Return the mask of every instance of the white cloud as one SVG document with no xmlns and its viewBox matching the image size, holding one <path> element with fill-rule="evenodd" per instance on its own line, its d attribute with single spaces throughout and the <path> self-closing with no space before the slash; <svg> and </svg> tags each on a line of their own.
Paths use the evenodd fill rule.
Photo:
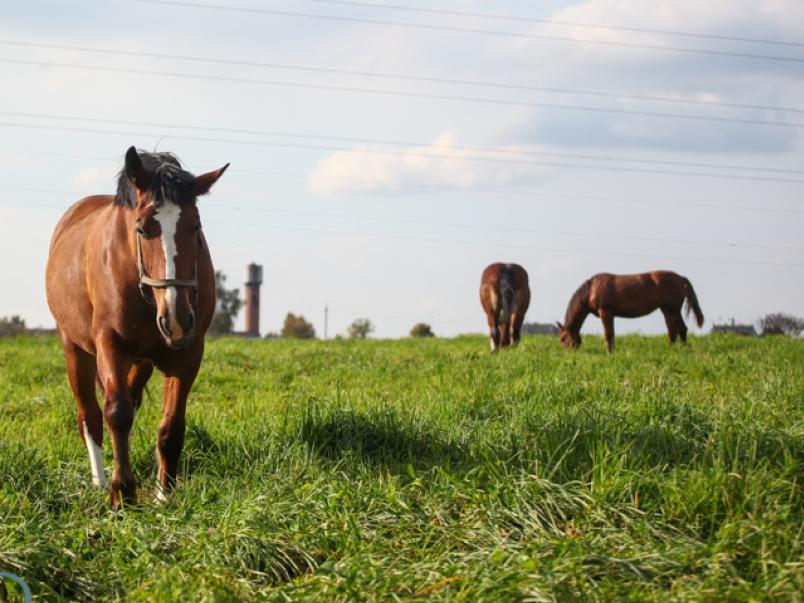
<svg viewBox="0 0 804 603">
<path fill-rule="evenodd" d="M 502 153 L 480 153 L 463 150 L 453 134 L 445 131 L 431 145 L 401 148 L 391 152 L 379 154 L 366 147 L 345 151 L 339 151 L 319 162 L 313 169 L 308 180 L 308 186 L 311 191 L 321 194 L 333 194 L 347 192 L 376 193 L 404 193 L 426 190 L 432 187 L 443 187 L 455 189 L 466 189 L 505 186 L 544 179 L 550 171 L 548 167 L 526 164 L 529 158 L 509 153 L 530 150 L 524 147 L 509 146 L 501 149 Z M 503 161 L 479 161 L 463 159 L 462 156 L 484 157 Z M 505 163 L 504 159 L 513 159 L 524 164 Z"/>
<path fill-rule="evenodd" d="M 490 47 L 488 60 L 517 71 L 517 82 L 538 86 L 754 105 L 799 107 L 804 88 L 797 66 L 788 62 L 705 54 L 519 38 L 497 40 Z M 537 109 L 508 112 L 495 139 L 506 144 L 547 144 L 561 146 L 629 146 L 671 151 L 686 150 L 710 152 L 791 151 L 803 140 L 795 128 L 775 127 L 552 109 Z M 801 39 L 804 34 L 804 3 L 797 0 L 659 0 L 638 3 L 631 0 L 587 0 L 554 12 L 552 16 L 556 21 L 706 33 L 715 35 L 787 41 Z M 609 29 L 539 25 L 529 31 L 536 35 L 558 35 L 597 41 L 679 47 L 750 54 L 803 57 L 797 48 Z M 799 121 L 797 114 L 766 109 L 753 109 L 602 98 L 591 96 L 563 95 L 537 98 L 551 102 L 615 109 L 673 113 L 779 122 Z"/>
</svg>

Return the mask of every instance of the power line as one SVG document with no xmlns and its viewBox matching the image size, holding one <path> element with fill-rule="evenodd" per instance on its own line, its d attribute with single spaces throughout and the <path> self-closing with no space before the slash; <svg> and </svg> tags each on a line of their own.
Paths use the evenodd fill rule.
<svg viewBox="0 0 804 603">
<path fill-rule="evenodd" d="M 709 258 L 685 256 L 673 256 L 654 254 L 639 254 L 620 252 L 609 252 L 605 251 L 547 247 L 513 243 L 500 243 L 484 241 L 447 239 L 363 232 L 291 226 L 244 224 L 231 223 L 212 220 L 213 224 L 238 228 L 250 228 L 287 231 L 297 231 L 340 236 L 353 236 L 421 242 L 437 244 L 466 245 L 477 247 L 485 246 L 490 247 L 518 248 L 549 253 L 565 253 L 583 255 L 647 258 L 654 259 L 729 264 L 747 264 L 779 267 L 804 268 L 804 264 L 799 264 L 748 259 L 742 260 L 735 260 L 724 258 Z M 49 207 L 40 203 L 39 206 Z"/>
<path fill-rule="evenodd" d="M 388 149 L 360 149 L 363 153 L 409 157 L 420 157 L 443 160 L 447 159 L 512 164 L 539 167 L 549 167 L 614 172 L 717 179 L 799 184 L 804 184 L 804 180 L 733 174 L 725 174 L 671 170 L 661 170 L 627 167 L 549 162 L 470 156 L 464 156 L 433 153 L 403 151 Z M 353 148 L 330 145 L 318 145 L 295 143 L 243 140 L 223 138 L 192 136 L 181 134 L 170 134 L 173 139 L 203 142 L 212 142 L 241 145 L 316 150 L 354 152 Z M 62 126 L 0 122 L 0 127 L 91 133 L 106 135 L 118 135 L 163 138 L 164 134 L 85 128 Z"/>
<path fill-rule="evenodd" d="M 327 212 L 318 212 L 269 207 L 243 207 L 233 206 L 233 209 L 250 211 L 353 220 L 357 219 L 378 222 L 467 229 L 485 231 L 492 230 L 536 234 L 541 234 L 587 238 L 637 241 L 650 242 L 715 246 L 735 248 L 749 248 L 772 249 L 794 251 L 804 249 L 802 246 L 738 242 L 722 242 L 701 240 L 681 239 L 587 232 L 534 228 L 524 228 L 515 226 L 488 224 L 483 225 L 394 218 L 386 218 L 375 216 L 342 214 Z"/>
<path fill-rule="evenodd" d="M 707 209 L 731 213 L 737 212 L 781 214 L 804 214 L 804 210 L 788 208 L 766 208 L 728 204 L 715 204 L 703 201 L 664 203 L 636 199 L 545 191 L 498 189 L 493 190 L 466 188 L 452 186 L 421 183 L 411 183 L 409 187 L 426 191 L 449 192 L 459 192 L 463 194 L 477 194 L 515 197 L 530 199 L 536 197 L 553 199 L 575 200 L 598 203 L 633 205 L 650 208 L 689 209 L 694 210 Z M 33 151 L 20 149 L 0 149 L 0 153 L 17 155 L 24 154 L 39 156 L 59 157 L 73 160 L 80 159 L 109 162 L 109 157 L 75 155 L 64 153 Z M 309 179 L 309 175 L 281 171 L 237 169 L 237 173 L 249 175 L 283 177 L 305 180 Z M 350 183 L 377 184 L 377 180 L 356 178 L 347 178 L 328 176 L 319 176 L 320 179 Z M 0 183 L 0 188 L 38 192 L 63 194 L 63 191 L 25 187 L 11 187 Z"/>
<path fill-rule="evenodd" d="M 509 232 L 566 236 L 585 238 L 602 239 L 696 245 L 737 248 L 753 248 L 795 251 L 802 250 L 803 246 L 740 242 L 724 242 L 701 240 L 638 236 L 629 235 L 536 228 L 528 228 L 506 225 L 484 224 L 473 224 L 381 217 L 362 214 L 350 214 L 296 210 L 274 207 L 228 206 L 234 210 L 316 217 L 332 218 L 347 220 L 362 220 L 382 223 L 403 224 L 452 228 L 484 231 L 495 230 Z M 72 193 L 57 190 L 0 185 L 4 189 L 53 193 L 67 196 Z M 43 207 L 63 208 L 63 205 L 51 205 L 39 204 Z"/>
<path fill-rule="evenodd" d="M 610 114 L 631 115 L 643 117 L 677 119 L 723 123 L 799 128 L 804 127 L 804 123 L 777 121 L 771 121 L 677 113 L 648 111 L 560 104 L 531 101 L 517 101 L 505 99 L 381 89 L 283 81 L 221 76 L 202 75 L 141 69 L 87 65 L 46 61 L 40 61 L 0 58 L 0 62 L 6 63 L 89 70 L 116 73 L 129 73 L 150 76 L 219 81 L 238 83 L 355 93 L 470 102 L 486 104 L 567 110 Z"/>
<path fill-rule="evenodd" d="M 579 43 L 615 47 L 647 49 L 661 51 L 700 54 L 738 58 L 798 63 L 804 63 L 803 58 L 714 50 L 601 40 L 584 39 L 562 36 L 527 33 L 520 33 L 483 29 L 405 22 L 353 17 L 349 17 L 257 8 L 236 7 L 190 2 L 180 2 L 169 0 L 125 0 L 131 2 L 165 5 L 187 8 L 196 8 L 253 14 L 259 14 L 341 22 L 349 22 L 373 25 L 383 25 L 402 28 L 459 33 L 470 33 L 497 36 Z"/>
<path fill-rule="evenodd" d="M 0 115 L 56 120 L 140 126 L 252 135 L 332 141 L 367 144 L 412 147 L 431 147 L 433 143 L 324 135 L 250 129 L 242 129 L 140 121 L 84 117 L 79 116 L 9 111 L 0 111 Z M 701 162 L 686 162 L 603 155 L 574 154 L 523 149 L 458 145 L 439 145 L 439 149 L 491 154 L 539 156 L 613 162 L 621 162 L 707 169 L 723 169 L 800 175 L 804 175 L 804 171 L 789 169 L 757 167 L 744 165 L 716 164 Z"/>
<path fill-rule="evenodd" d="M 495 195 L 511 196 L 522 198 L 543 197 L 587 201 L 598 203 L 607 203 L 633 205 L 648 207 L 662 207 L 676 209 L 710 209 L 731 212 L 737 211 L 767 213 L 798 214 L 804 214 L 804 210 L 781 208 L 761 208 L 750 206 L 716 204 L 700 201 L 693 202 L 659 203 L 642 200 L 603 196 L 554 192 L 510 190 L 497 188 L 489 192 Z M 419 183 L 412 183 L 410 187 L 424 190 L 443 191 L 481 194 L 488 195 L 489 191 L 485 190 Z M 309 175 L 267 170 L 258 170 L 238 169 L 238 173 L 265 176 L 263 175 L 296 178 L 305 180 L 309 179 Z M 328 176 L 317 176 L 322 179 L 350 183 L 378 184 L 376 180 L 355 178 L 347 178 Z"/>
<path fill-rule="evenodd" d="M 584 255 L 646 258 L 710 263 L 747 264 L 781 267 L 804 268 L 804 264 L 747 259 L 748 260 L 735 260 L 724 258 L 710 258 L 683 256 L 671 256 L 655 254 L 641 254 L 618 252 L 537 246 L 507 242 L 503 243 L 484 241 L 449 239 L 356 231 L 348 231 L 336 229 L 321 229 L 297 226 L 256 224 L 252 223 L 244 224 L 217 221 L 213 219 L 212 224 L 237 228 L 251 228 L 272 230 L 308 232 L 340 236 L 354 236 L 442 244 L 463 245 L 528 249 L 536 251 L 542 251 L 550 253 L 564 253 Z M 45 204 L 36 204 L 42 207 L 58 207 Z M 7 202 L 3 205 L 12 205 Z"/>
<path fill-rule="evenodd" d="M 804 108 L 774 106 L 770 105 L 726 102 L 710 100 L 634 94 L 517 84 L 413 75 L 293 65 L 264 62 L 202 57 L 142 51 L 127 51 L 111 49 L 29 42 L 10 40 L 0 40 L 0 45 L 7 45 L 111 55 L 178 60 L 194 62 L 264 68 L 272 69 L 366 77 L 481 87 L 578 95 L 646 101 L 755 110 L 762 110 L 804 113 Z"/>
<path fill-rule="evenodd" d="M 663 29 L 596 24 L 529 17 L 451 10 L 404 6 L 384 3 L 372 3 L 343 0 L 302 0 L 307 2 L 381 9 L 420 13 L 477 18 L 506 21 L 516 23 L 531 23 L 586 28 L 602 30 L 658 34 L 663 35 L 727 41 L 786 46 L 799 47 L 804 47 L 802 43 L 757 38 L 753 38 Z"/>
<path fill-rule="evenodd" d="M 386 239 L 392 239 L 439 244 L 448 244 L 515 248 L 520 248 L 551 253 L 565 253 L 582 255 L 631 257 L 711 263 L 746 264 L 798 268 L 804 268 L 804 264 L 798 264 L 747 259 L 743 260 L 733 260 L 725 258 L 710 258 L 683 256 L 671 256 L 655 254 L 639 254 L 619 252 L 610 252 L 595 250 L 582 250 L 567 248 L 556 248 L 513 243 L 496 243 L 485 241 L 446 239 L 385 234 L 315 228 L 249 224 L 238 224 L 212 221 L 219 225 L 230 226 L 238 228 L 251 228 L 273 230 L 287 230 L 309 232 L 342 236 L 357 236 Z"/>
<path fill-rule="evenodd" d="M 727 204 L 715 204 L 703 201 L 666 203 L 636 199 L 545 191 L 500 189 L 490 190 L 421 183 L 409 183 L 411 188 L 427 191 L 452 192 L 460 192 L 464 194 L 490 194 L 528 199 L 538 197 L 553 199 L 578 200 L 587 202 L 632 205 L 651 208 L 690 209 L 707 209 L 731 213 L 738 212 L 782 214 L 804 214 L 804 210 L 788 208 L 772 208 Z M 79 155 L 53 152 L 35 151 L 23 149 L 0 149 L 0 153 L 16 155 L 25 155 L 57 157 L 73 160 L 86 160 L 110 162 L 110 157 Z M 305 180 L 309 179 L 309 175 L 281 171 L 237 169 L 237 173 L 264 176 L 284 177 Z M 377 184 L 377 180 L 356 178 L 346 178 L 330 176 L 318 176 L 319 179 L 344 182 L 351 184 Z M 16 190 L 23 190 L 37 192 L 58 192 L 48 189 L 12 187 Z M 0 184 L 0 188 L 10 188 L 9 186 Z"/>
</svg>

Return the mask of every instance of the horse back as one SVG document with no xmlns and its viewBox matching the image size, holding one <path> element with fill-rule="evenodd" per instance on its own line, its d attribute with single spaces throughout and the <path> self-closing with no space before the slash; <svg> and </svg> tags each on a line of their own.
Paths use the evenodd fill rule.
<svg viewBox="0 0 804 603">
<path fill-rule="evenodd" d="M 626 317 L 639 317 L 664 307 L 680 308 L 683 303 L 686 293 L 684 278 L 672 271 L 654 271 L 640 274 L 617 275 L 605 273 L 595 275 L 592 279 L 589 300 L 590 307 L 595 313 L 602 308 L 609 309 L 619 316 Z"/>
</svg>

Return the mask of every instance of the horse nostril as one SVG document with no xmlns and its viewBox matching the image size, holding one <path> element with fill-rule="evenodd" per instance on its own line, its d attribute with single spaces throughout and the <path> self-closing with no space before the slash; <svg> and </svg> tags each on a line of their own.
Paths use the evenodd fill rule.
<svg viewBox="0 0 804 603">
<path fill-rule="evenodd" d="M 164 335 L 169 338 L 172 336 L 172 333 L 169 326 L 169 322 L 166 315 L 160 315 L 158 319 L 158 324 L 163 334 Z"/>
</svg>

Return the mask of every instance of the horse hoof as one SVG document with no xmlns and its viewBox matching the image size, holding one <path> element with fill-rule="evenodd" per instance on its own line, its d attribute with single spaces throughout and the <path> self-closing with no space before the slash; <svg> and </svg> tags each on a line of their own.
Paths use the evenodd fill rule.
<svg viewBox="0 0 804 603">
<path fill-rule="evenodd" d="M 156 492 L 155 490 L 154 499 L 156 503 L 163 504 L 168 504 L 169 500 L 167 493 L 163 486 L 157 482 Z"/>
</svg>

